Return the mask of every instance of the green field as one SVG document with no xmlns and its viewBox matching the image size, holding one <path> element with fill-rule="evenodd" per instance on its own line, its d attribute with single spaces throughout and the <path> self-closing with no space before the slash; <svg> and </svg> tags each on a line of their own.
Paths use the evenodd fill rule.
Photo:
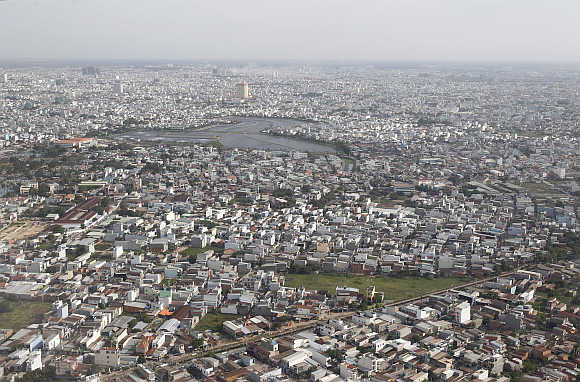
<svg viewBox="0 0 580 382">
<path fill-rule="evenodd" d="M 111 249 L 112 247 L 112 245 L 108 243 L 101 243 L 96 245 L 95 246 L 95 250 L 98 251 L 106 251 Z"/>
<path fill-rule="evenodd" d="M 344 158 L 343 161 L 343 170 L 347 172 L 354 172 L 354 171 L 356 168 L 356 162 L 354 159 L 350 158 Z M 352 169 L 350 169 L 350 167 L 352 164 Z"/>
<path fill-rule="evenodd" d="M 430 279 L 415 277 L 398 278 L 382 276 L 347 275 L 329 274 L 288 274 L 286 277 L 286 286 L 291 287 L 299 287 L 303 286 L 308 289 L 325 290 L 334 295 L 337 286 L 344 286 L 358 288 L 360 293 L 365 293 L 367 287 L 374 284 L 378 292 L 385 292 L 385 300 L 398 300 L 415 297 L 432 291 L 461 285 L 473 280 L 457 278 L 442 278 Z"/>
<path fill-rule="evenodd" d="M 17 330 L 27 326 L 33 323 L 37 323 L 42 321 L 41 315 L 51 310 L 51 304 L 29 301 L 11 302 L 13 301 L 8 302 L 5 300 L 0 300 L 3 306 L 7 303 L 10 311 L 3 311 L 0 315 L 0 328 Z"/>
<path fill-rule="evenodd" d="M 201 248 L 195 248 L 189 247 L 180 252 L 181 255 L 191 257 L 196 257 L 197 255 L 198 254 L 206 252 L 213 248 L 209 247 Z"/>
<path fill-rule="evenodd" d="M 204 316 L 196 326 L 195 330 L 199 331 L 203 331 L 208 330 L 217 331 L 221 330 L 222 324 L 225 321 L 238 319 L 240 316 L 237 315 L 225 314 L 215 312 L 211 312 Z"/>
</svg>

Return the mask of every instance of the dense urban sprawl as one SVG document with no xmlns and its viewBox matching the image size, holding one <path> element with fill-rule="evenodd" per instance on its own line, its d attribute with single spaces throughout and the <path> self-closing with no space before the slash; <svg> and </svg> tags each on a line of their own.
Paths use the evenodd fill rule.
<svg viewBox="0 0 580 382">
<path fill-rule="evenodd" d="M 242 65 L 190 64 L 64 67 L 36 66 L 5 68 L 0 81 L 0 380 L 15 381 L 250 381 L 254 382 L 427 381 L 574 381 L 579 379 L 580 245 L 577 218 L 580 195 L 580 72 L 563 67 L 423 65 Z"/>
</svg>

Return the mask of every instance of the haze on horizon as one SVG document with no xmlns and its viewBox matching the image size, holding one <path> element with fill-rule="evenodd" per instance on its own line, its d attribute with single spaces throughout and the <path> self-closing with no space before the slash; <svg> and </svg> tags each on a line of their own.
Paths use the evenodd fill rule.
<svg viewBox="0 0 580 382">
<path fill-rule="evenodd" d="M 218 0 L 0 0 L 0 30 L 3 37 L 0 52 L 0 60 L 37 59 L 61 60 L 72 59 L 141 59 L 193 60 L 199 59 L 257 60 L 436 61 L 580 62 L 580 35 L 576 26 L 580 8 L 580 0 L 547 1 L 543 0 L 308 0 L 277 1 L 273 0 Z"/>
</svg>

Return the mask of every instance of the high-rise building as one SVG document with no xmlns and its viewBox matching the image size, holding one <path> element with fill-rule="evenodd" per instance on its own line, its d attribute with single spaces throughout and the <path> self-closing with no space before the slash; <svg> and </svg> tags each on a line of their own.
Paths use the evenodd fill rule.
<svg viewBox="0 0 580 382">
<path fill-rule="evenodd" d="M 237 86 L 237 97 L 240 99 L 245 99 L 249 98 L 249 88 L 248 83 L 244 82 L 245 83 L 239 83 Z"/>
<path fill-rule="evenodd" d="M 8 83 L 9 78 L 8 73 L 4 73 L 3 76 L 3 81 L 4 83 Z"/>
<path fill-rule="evenodd" d="M 113 87 L 113 92 L 117 94 L 122 94 L 124 90 L 123 84 L 120 81 L 116 81 Z"/>
<path fill-rule="evenodd" d="M 123 94 L 124 89 L 120 79 L 117 75 L 113 88 L 113 92 L 117 94 Z"/>
</svg>

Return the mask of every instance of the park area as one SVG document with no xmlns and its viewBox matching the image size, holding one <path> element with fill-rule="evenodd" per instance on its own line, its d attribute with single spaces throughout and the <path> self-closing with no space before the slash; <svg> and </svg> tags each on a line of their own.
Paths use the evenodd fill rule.
<svg viewBox="0 0 580 382">
<path fill-rule="evenodd" d="M 322 290 L 327 291 L 334 295 L 337 286 L 345 286 L 354 288 L 358 288 L 360 293 L 365 293 L 367 287 L 373 284 L 376 288 L 377 292 L 384 292 L 386 300 L 399 300 L 416 297 L 437 290 L 459 286 L 474 280 L 458 278 L 438 278 L 432 279 L 416 277 L 398 277 L 380 276 L 325 274 L 287 274 L 285 286 L 298 288 L 303 286 L 308 289 Z"/>
<path fill-rule="evenodd" d="M 27 326 L 32 323 L 41 322 L 42 315 L 51 310 L 51 305 L 47 303 L 42 303 L 35 301 L 20 301 L 16 302 L 0 299 L 0 328 L 5 329 L 11 329 L 18 330 Z"/>
</svg>

